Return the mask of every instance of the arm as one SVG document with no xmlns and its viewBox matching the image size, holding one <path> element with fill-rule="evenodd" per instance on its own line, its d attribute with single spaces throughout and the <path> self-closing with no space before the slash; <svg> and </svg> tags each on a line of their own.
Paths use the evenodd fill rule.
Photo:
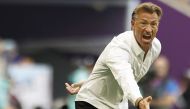
<svg viewBox="0 0 190 109">
<path fill-rule="evenodd" d="M 81 81 L 81 82 L 71 84 L 71 85 L 67 83 L 65 83 L 66 88 L 69 93 L 72 94 L 77 94 L 79 91 L 81 87 L 85 81 Z"/>
<path fill-rule="evenodd" d="M 122 49 L 118 48 L 112 48 L 106 58 L 106 64 L 110 69 L 114 76 L 124 93 L 124 95 L 123 100 L 128 99 L 132 102 L 134 106 L 138 106 L 138 103 L 140 107 L 140 109 L 147 109 L 145 108 L 141 108 L 142 107 L 146 105 L 150 106 L 149 105 L 149 101 L 151 101 L 150 98 L 145 98 L 143 99 L 136 81 L 133 73 L 132 66 L 129 62 L 130 58 L 130 56 L 128 52 Z"/>
</svg>

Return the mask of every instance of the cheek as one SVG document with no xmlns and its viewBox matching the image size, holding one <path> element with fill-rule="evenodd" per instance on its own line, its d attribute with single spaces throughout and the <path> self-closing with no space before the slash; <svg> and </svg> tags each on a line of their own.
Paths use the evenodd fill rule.
<svg viewBox="0 0 190 109">
<path fill-rule="evenodd" d="M 141 34 L 143 30 L 143 29 L 136 27 L 136 32 L 139 34 Z"/>
<path fill-rule="evenodd" d="M 141 34 L 142 33 L 140 29 L 136 29 L 135 33 L 136 31 L 136 37 L 139 38 L 140 38 Z"/>
<path fill-rule="evenodd" d="M 153 29 L 153 33 L 155 37 L 156 33 L 157 35 L 158 29 Z"/>
<path fill-rule="evenodd" d="M 156 28 L 154 30 L 156 34 L 158 32 L 158 28 Z"/>
</svg>

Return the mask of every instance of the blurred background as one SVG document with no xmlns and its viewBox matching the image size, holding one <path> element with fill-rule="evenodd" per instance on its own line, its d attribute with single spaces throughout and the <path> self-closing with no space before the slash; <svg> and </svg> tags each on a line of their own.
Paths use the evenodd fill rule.
<svg viewBox="0 0 190 109">
<path fill-rule="evenodd" d="M 0 109 L 74 109 L 74 95 L 69 95 L 65 88 L 64 82 L 74 83 L 86 79 L 91 71 L 94 64 L 100 53 L 113 37 L 127 30 L 131 29 L 130 23 L 131 19 L 131 14 L 136 5 L 140 3 L 149 1 L 158 4 L 163 10 L 164 14 L 161 21 L 157 37 L 162 42 L 162 50 L 160 58 L 155 63 L 145 78 L 139 83 L 142 87 L 142 93 L 145 95 L 152 95 L 155 100 L 152 104 L 152 109 L 190 109 L 190 99 L 190 84 L 190 50 L 188 49 L 190 40 L 190 33 L 189 29 L 190 21 L 190 0 L 0 0 Z M 147 91 L 151 86 L 153 90 Z M 163 69 L 161 71 L 156 69 Z"/>
</svg>

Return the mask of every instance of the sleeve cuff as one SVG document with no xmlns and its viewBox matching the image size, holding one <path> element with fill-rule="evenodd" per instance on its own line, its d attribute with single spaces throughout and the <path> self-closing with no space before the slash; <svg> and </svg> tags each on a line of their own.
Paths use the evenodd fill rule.
<svg viewBox="0 0 190 109">
<path fill-rule="evenodd" d="M 139 93 L 138 95 L 125 97 L 124 99 L 128 99 L 135 107 L 136 105 L 136 100 L 140 99 L 138 98 L 143 98 L 141 94 Z"/>
</svg>

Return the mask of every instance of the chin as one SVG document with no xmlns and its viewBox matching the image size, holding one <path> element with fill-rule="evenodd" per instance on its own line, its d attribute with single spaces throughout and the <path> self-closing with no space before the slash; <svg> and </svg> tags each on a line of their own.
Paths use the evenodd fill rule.
<svg viewBox="0 0 190 109">
<path fill-rule="evenodd" d="M 150 42 L 144 42 L 143 45 L 146 46 L 150 46 L 152 42 L 153 41 L 148 41 Z"/>
<path fill-rule="evenodd" d="M 143 43 L 143 48 L 149 49 L 151 47 L 151 43 L 145 43 L 144 45 Z"/>
</svg>

